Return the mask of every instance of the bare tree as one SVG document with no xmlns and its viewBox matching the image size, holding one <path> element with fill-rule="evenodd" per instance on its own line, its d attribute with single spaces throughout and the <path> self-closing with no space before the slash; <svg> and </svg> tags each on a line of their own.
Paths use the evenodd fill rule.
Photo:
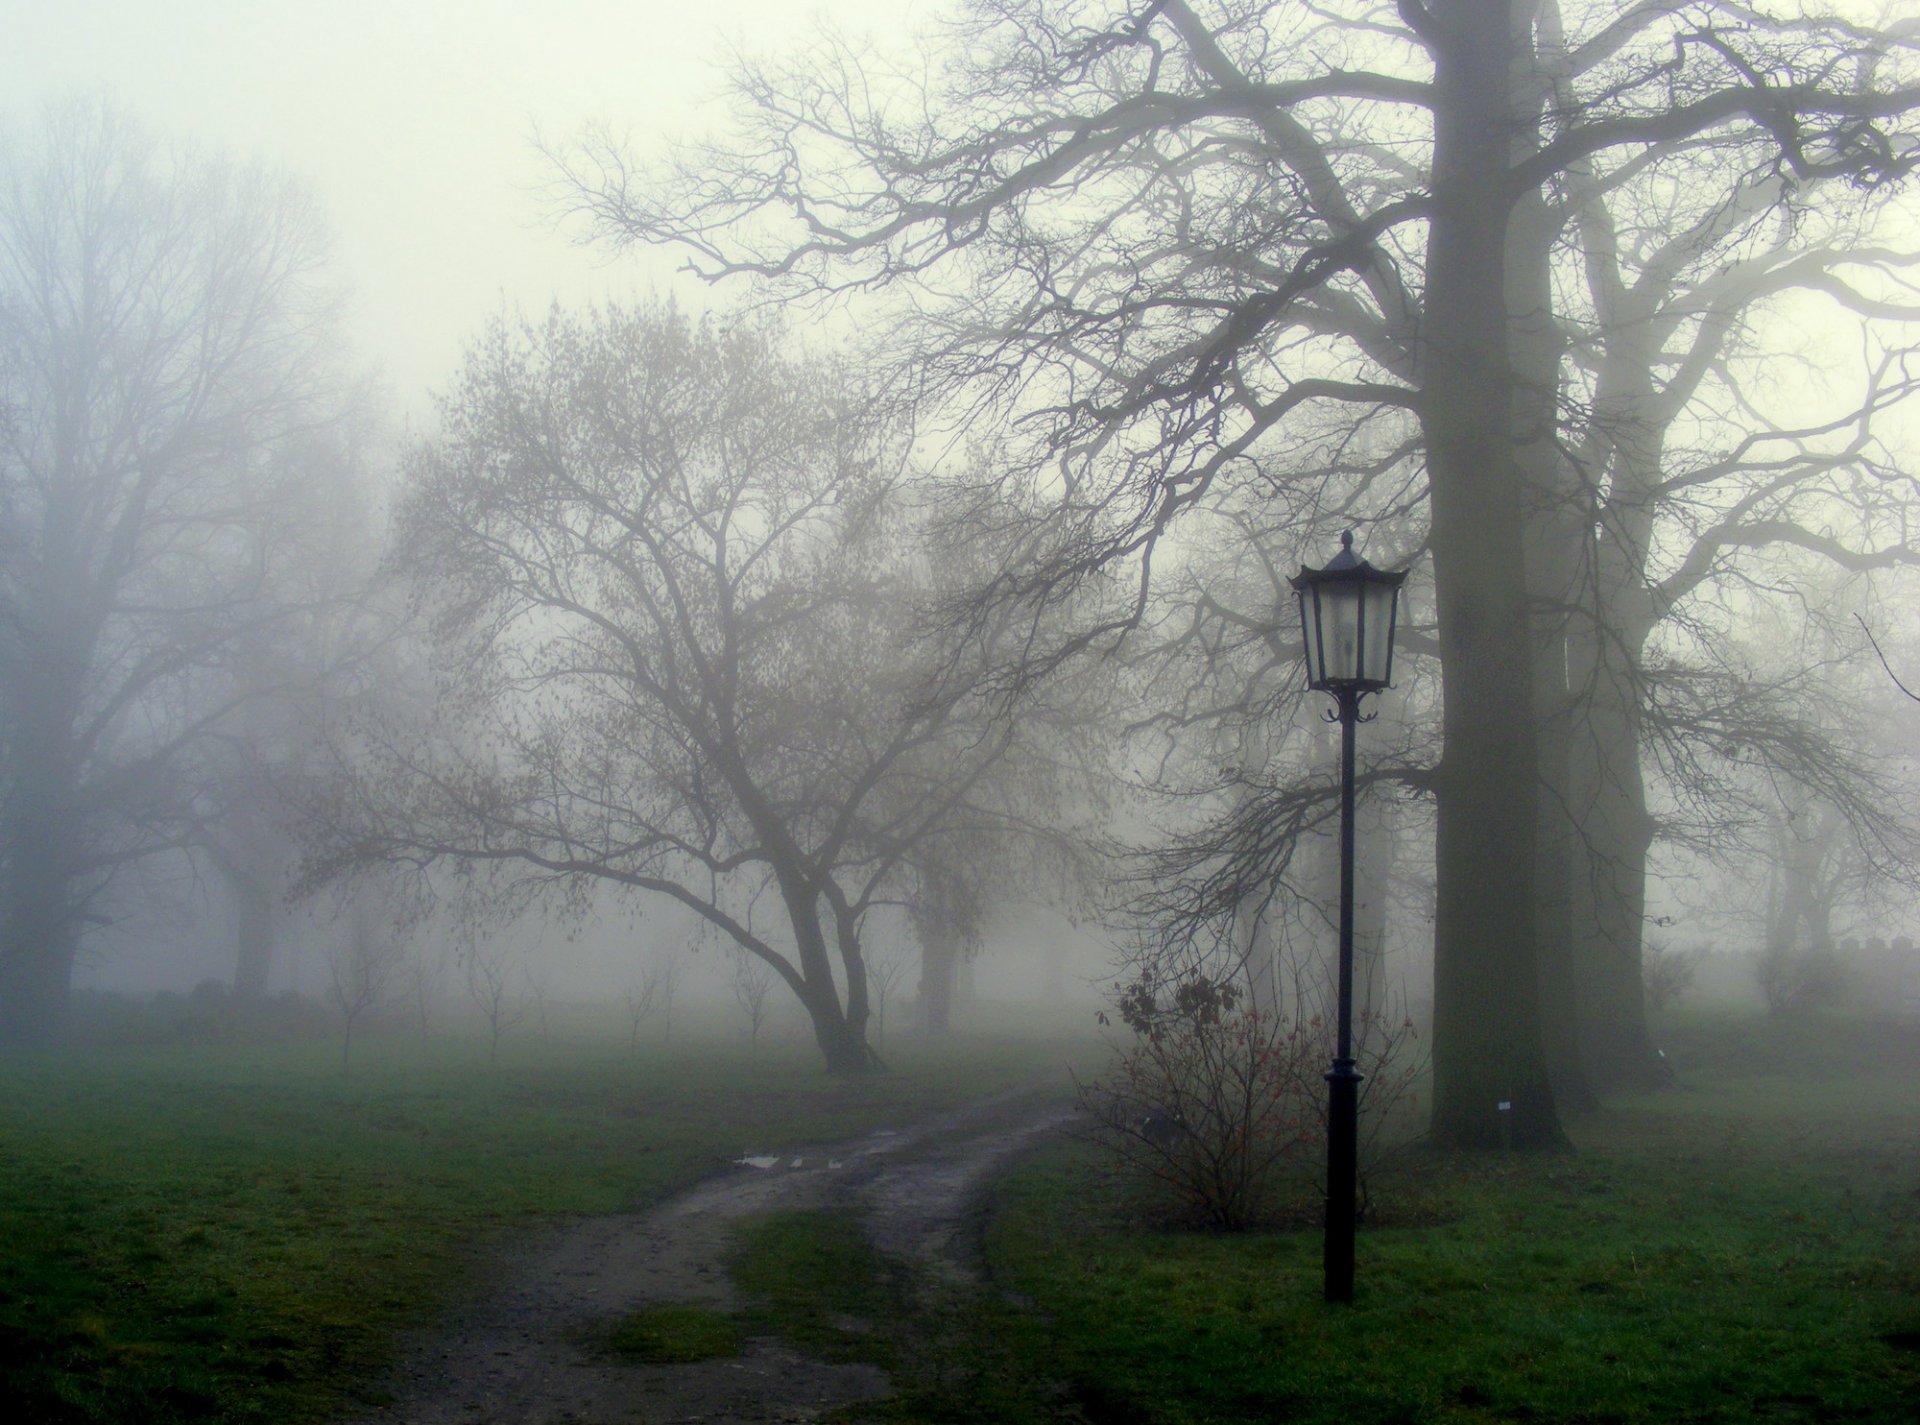
<svg viewBox="0 0 1920 1425">
<path fill-rule="evenodd" d="M 678 967 L 676 962 L 662 955 L 649 960 L 637 984 L 625 991 L 624 997 L 629 1023 L 629 1059 L 637 1056 L 640 1029 L 645 1021 L 657 1014 L 661 1016 L 665 1037 L 670 1038 L 673 1000 L 675 995 Z"/>
<path fill-rule="evenodd" d="M 524 977 L 526 986 L 531 1002 L 540 1039 L 543 1045 L 551 1043 L 551 1023 L 550 1019 L 551 997 L 550 981 L 546 974 L 527 971 Z"/>
<path fill-rule="evenodd" d="M 769 1010 L 768 1000 L 774 981 L 774 972 L 765 962 L 749 955 L 746 951 L 735 948 L 731 953 L 733 964 L 731 990 L 736 1003 L 748 1021 L 752 1053 L 757 1054 L 761 1032 Z"/>
<path fill-rule="evenodd" d="M 355 898 L 344 919 L 344 934 L 336 938 L 329 953 L 329 998 L 342 1018 L 342 1071 L 347 1073 L 356 1025 L 386 998 L 406 960 L 406 942 L 397 934 L 392 920 L 365 891 Z"/>
<path fill-rule="evenodd" d="M 424 1042 L 428 1039 L 431 1023 L 440 998 L 446 961 L 445 947 L 431 936 L 417 931 L 410 938 L 410 948 L 403 967 L 404 984 L 419 1038 Z"/>
<path fill-rule="evenodd" d="M 479 1011 L 487 1027 L 489 1039 L 489 1064 L 496 1064 L 501 1039 L 524 1019 L 529 1005 L 516 982 L 514 957 L 511 946 L 503 940 L 484 941 L 476 938 L 462 949 L 460 960 L 463 982 L 469 999 Z"/>
<path fill-rule="evenodd" d="M 1539 911 L 1541 797 L 1539 596 L 1550 592 L 1536 496 L 1554 486 L 1558 334 L 1551 317 L 1553 230 L 1538 209 L 1593 170 L 1675 191 L 1734 193 L 1756 172 L 1882 188 L 1913 168 L 1914 40 L 1909 28 L 1736 5 L 1561 6 L 1526 0 L 1296 6 L 1163 0 L 1100 6 L 1001 0 L 974 8 L 950 63 L 923 87 L 874 83 L 856 55 L 828 42 L 794 65 L 742 66 L 737 144 L 687 149 L 667 170 L 640 174 L 615 142 L 591 137 L 563 159 L 575 208 L 614 242 L 673 242 L 710 278 L 753 277 L 780 297 L 821 306 L 898 292 L 896 329 L 924 385 L 968 423 L 1007 413 L 1033 435 L 1030 460 L 997 470 L 1036 495 L 991 593 L 1042 604 L 1092 572 L 1129 568 L 1144 592 L 1162 538 L 1219 486 L 1241 483 L 1372 518 L 1424 483 L 1443 692 L 1444 761 L 1436 767 L 1434 1129 L 1445 1140 L 1496 1145 L 1506 1137 L 1496 1103 L 1510 1103 L 1514 1142 L 1560 1140 L 1541 1033 Z M 1404 452 L 1397 479 L 1357 496 L 1328 478 L 1368 450 Z"/>
<path fill-rule="evenodd" d="M 243 640 L 290 634 L 282 554 L 298 545 L 296 486 L 325 472 L 297 469 L 292 449 L 339 410 L 340 389 L 328 370 L 328 298 L 319 283 L 322 223 L 308 198 L 273 174 L 193 159 L 160 147 L 129 120 L 97 102 L 52 110 L 38 129 L 0 135 L 0 580 L 0 722 L 5 726 L 0 807 L 0 1042 L 40 1041 L 57 1032 L 83 930 L 101 918 L 117 875 L 138 860 L 191 843 L 202 812 L 196 764 L 256 692 L 226 672 Z"/>
<path fill-rule="evenodd" d="M 193 760 L 191 852 L 214 870 L 236 908 L 234 993 L 243 1003 L 266 993 L 278 937 L 298 871 L 298 825 L 307 788 L 321 767 L 325 726 L 341 704 L 372 695 L 392 697 L 407 679 L 389 643 L 403 623 L 377 576 L 381 549 L 369 474 L 375 434 L 366 411 L 346 410 L 321 430 L 306 433 L 286 454 L 290 469 L 299 472 L 288 494 L 292 529 L 275 534 L 275 593 L 282 615 L 271 625 L 243 632 L 222 658 L 237 705 Z"/>
<path fill-rule="evenodd" d="M 423 722 L 367 717 L 349 731 L 330 806 L 315 809 L 315 875 L 374 864 L 460 862 L 507 913 L 538 895 L 581 902 L 595 885 L 669 897 L 772 970 L 804 1005 L 829 1068 L 858 1073 L 871 1065 L 862 923 L 912 850 L 961 806 L 1014 736 L 977 690 L 978 648 L 926 640 L 912 618 L 927 575 L 911 511 L 899 497 L 905 436 L 826 362 L 789 359 L 766 327 L 696 325 L 668 310 L 609 310 L 521 331 L 498 329 L 476 348 L 443 410 L 443 433 L 412 456 L 398 540 L 431 618 L 445 693 Z M 751 907 L 762 894 L 775 898 L 790 935 L 779 944 L 753 930 Z"/>
<path fill-rule="evenodd" d="M 873 1008 L 874 1036 L 876 1043 L 885 1040 L 887 1014 L 892 993 L 904 970 L 906 961 L 896 951 L 869 958 L 869 977 Z"/>
</svg>

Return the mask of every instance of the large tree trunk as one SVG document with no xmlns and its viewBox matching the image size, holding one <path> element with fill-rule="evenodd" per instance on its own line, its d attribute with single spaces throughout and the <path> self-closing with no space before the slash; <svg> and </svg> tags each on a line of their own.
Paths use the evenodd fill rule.
<svg viewBox="0 0 1920 1425">
<path fill-rule="evenodd" d="M 8 850 L 4 888 L 0 890 L 0 1047 L 39 1047 L 55 1042 L 64 1026 L 80 930 L 79 910 L 71 903 L 72 864 L 66 848 L 73 831 L 67 816 L 31 783 L 39 780 L 27 768 L 15 786 L 6 828 Z"/>
<path fill-rule="evenodd" d="M 848 945 L 844 927 L 840 928 L 840 950 L 848 975 L 847 1003 L 843 1005 L 835 979 L 820 910 L 820 894 L 802 874 L 782 873 L 778 882 L 796 940 L 801 982 L 793 987 L 808 1013 L 816 1040 L 831 1074 L 856 1074 L 869 1072 L 877 1063 L 865 1039 L 867 1008 L 864 964 L 855 945 Z"/>
<path fill-rule="evenodd" d="M 235 957 L 232 990 L 237 999 L 257 1002 L 267 994 L 275 948 L 283 849 L 270 829 L 262 825 L 260 818 L 241 812 L 230 819 L 227 838 L 208 847 L 208 857 L 227 886 L 235 911 Z"/>
<path fill-rule="evenodd" d="M 1511 446 L 1504 253 L 1511 200 L 1507 180 L 1512 125 L 1510 60 L 1515 33 L 1509 5 L 1450 0 L 1432 5 L 1430 44 L 1435 61 L 1433 190 L 1422 357 L 1422 417 L 1428 455 L 1436 596 L 1445 694 L 1437 824 L 1433 1137 L 1448 1145 L 1536 1147 L 1563 1142 L 1541 1046 L 1534 884 L 1538 777 L 1533 710 L 1532 646 L 1522 545 L 1523 486 Z"/>
<path fill-rule="evenodd" d="M 71 745 L 80 687 L 79 661 L 50 651 L 77 645 L 75 614 L 55 595 L 42 595 L 43 612 L 28 612 L 21 642 L 36 654 L 14 663 L 16 684 L 3 690 L 9 766 L 0 839 L 6 853 L 0 864 L 0 1046 L 36 1047 L 56 1041 L 64 1027 L 85 905 L 76 901 L 84 841 Z"/>
<path fill-rule="evenodd" d="M 1577 873 L 1579 838 L 1570 800 L 1572 700 L 1568 678 L 1568 636 L 1589 571 L 1590 522 L 1574 468 L 1562 453 L 1559 437 L 1559 385 L 1565 342 L 1553 309 L 1552 256 L 1563 222 L 1537 190 L 1519 197 L 1508 230 L 1505 273 L 1513 374 L 1511 417 L 1516 463 L 1527 492 L 1523 533 L 1531 607 L 1532 669 L 1539 781 L 1534 800 L 1537 829 L 1535 888 L 1543 1047 L 1556 1101 L 1562 1109 L 1586 1111 L 1597 1106 L 1580 1055 L 1575 988 L 1571 884 Z M 1539 115 L 1551 97 L 1551 76 L 1537 63 L 1520 92 L 1527 122 L 1514 158 L 1537 146 Z"/>
<path fill-rule="evenodd" d="M 1646 864 L 1653 837 L 1642 772 L 1639 692 L 1634 674 L 1619 667 L 1619 637 L 1608 639 L 1596 631 L 1582 646 L 1577 675 L 1584 690 L 1582 723 L 1575 741 L 1575 803 L 1580 809 L 1588 872 L 1574 884 L 1578 938 L 1575 959 L 1581 1049 L 1589 1081 L 1599 1092 L 1651 1086 L 1664 1081 L 1646 1026 L 1641 960 L 1646 897 Z"/>
</svg>

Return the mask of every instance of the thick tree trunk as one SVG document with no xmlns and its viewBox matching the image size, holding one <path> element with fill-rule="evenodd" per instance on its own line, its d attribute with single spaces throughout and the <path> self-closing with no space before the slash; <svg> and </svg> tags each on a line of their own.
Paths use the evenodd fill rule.
<svg viewBox="0 0 1920 1425">
<path fill-rule="evenodd" d="M 237 1000 L 257 1002 L 267 994 L 276 939 L 281 849 L 270 833 L 251 816 L 236 816 L 227 841 L 208 846 L 208 857 L 227 886 L 235 912 L 235 954 L 232 990 Z"/>
<path fill-rule="evenodd" d="M 1439 779 L 1436 880 L 1433 1136 L 1446 1145 L 1536 1147 L 1563 1142 L 1541 1046 L 1534 885 L 1538 776 L 1533 709 L 1532 649 L 1522 538 L 1523 487 L 1512 449 L 1504 258 L 1509 211 L 1511 6 L 1476 0 L 1452 0 L 1429 8 L 1435 75 L 1434 175 L 1422 357 L 1422 416 L 1428 455 L 1435 581 L 1444 690 L 1444 757 Z"/>
<path fill-rule="evenodd" d="M 37 908 L 15 907 L 6 919 L 4 938 L 0 940 L 0 1048 L 39 1048 L 57 1042 L 65 1025 L 78 939 L 72 926 L 62 924 L 57 905 L 50 897 L 47 904 Z"/>
<path fill-rule="evenodd" d="M 1586 853 L 1587 874 L 1574 884 L 1578 939 L 1575 960 L 1581 1048 L 1589 1082 L 1600 1092 L 1656 1085 L 1665 1079 L 1647 1031 L 1641 966 L 1646 894 L 1646 865 L 1652 838 L 1639 752 L 1641 742 L 1638 691 L 1630 674 L 1618 669 L 1597 635 L 1586 643 L 1580 676 L 1585 690 L 1582 725 L 1575 741 L 1575 792 Z"/>
<path fill-rule="evenodd" d="M 849 983 L 846 1005 L 842 1006 L 820 913 L 820 895 L 800 873 L 780 874 L 779 883 L 796 941 L 802 983 L 795 987 L 807 1013 L 830 1074 L 856 1074 L 868 1072 L 877 1067 L 875 1058 L 865 1039 L 867 1008 L 864 965 L 856 944 L 849 944 L 845 927 L 837 927 Z"/>
<path fill-rule="evenodd" d="M 71 873 L 63 848 L 68 828 L 57 813 L 16 807 L 6 832 L 10 844 L 4 892 L 0 892 L 0 1047 L 40 1047 L 56 1041 L 64 1027 L 78 942 L 79 920 L 69 896 Z"/>
<path fill-rule="evenodd" d="M 1579 829 L 1573 824 L 1570 792 L 1573 703 L 1568 680 L 1568 637 L 1589 573 L 1590 523 L 1574 469 L 1562 454 L 1558 434 L 1559 379 L 1565 343 L 1553 310 L 1551 260 L 1562 222 L 1537 191 L 1520 196 L 1508 230 L 1506 289 L 1514 377 L 1511 416 L 1516 463 L 1527 492 L 1523 533 L 1530 607 L 1539 784 L 1534 799 L 1537 832 L 1535 887 L 1543 1049 L 1556 1100 L 1562 1110 L 1589 1111 L 1597 1106 L 1581 1057 L 1576 1004 L 1572 883 L 1578 868 Z M 1538 113 L 1548 98 L 1546 74 L 1535 74 L 1526 107 L 1529 137 L 1538 133 Z"/>
<path fill-rule="evenodd" d="M 856 1030 L 841 1016 L 828 1012 L 818 1012 L 810 1005 L 816 1042 L 823 1055 L 828 1072 L 837 1075 L 857 1075 L 872 1072 L 877 1066 L 875 1058 L 862 1033 Z"/>
<path fill-rule="evenodd" d="M 229 879 L 236 908 L 236 956 L 233 989 L 236 998 L 245 1001 L 258 1001 L 266 995 L 270 976 L 275 938 L 275 898 L 269 889 L 256 881 Z"/>
<path fill-rule="evenodd" d="M 75 782 L 68 753 L 77 680 L 59 675 L 66 667 L 50 658 L 22 661 L 29 675 L 23 685 L 6 690 L 11 782 L 5 799 L 4 868 L 0 870 L 0 1046 L 36 1047 L 55 1042 L 64 1027 L 85 905 L 74 903 L 84 829 L 77 823 Z"/>
</svg>

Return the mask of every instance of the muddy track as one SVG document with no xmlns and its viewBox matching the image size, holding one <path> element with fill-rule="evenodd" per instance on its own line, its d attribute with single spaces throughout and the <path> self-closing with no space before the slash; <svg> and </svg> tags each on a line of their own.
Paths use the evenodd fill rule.
<svg viewBox="0 0 1920 1425">
<path fill-rule="evenodd" d="M 387 1389 L 394 1403 L 361 1418 L 362 1425 L 754 1425 L 811 1420 L 834 1406 L 885 1396 L 890 1383 L 876 1366 L 815 1361 L 772 1338 L 752 1340 L 738 1357 L 680 1365 L 642 1365 L 611 1360 L 588 1345 L 596 1330 L 644 1305 L 674 1301 L 732 1310 L 741 1304 L 721 1264 L 734 1221 L 755 1214 L 791 1208 L 845 1208 L 858 1212 L 875 1246 L 912 1263 L 929 1284 L 969 1277 L 974 1269 L 973 1210 L 991 1176 L 1020 1154 L 1064 1130 L 1075 1110 L 1056 1093 L 1009 1093 L 849 1141 L 795 1152 L 723 1173 L 646 1212 L 584 1219 L 556 1229 L 512 1258 L 492 1295 L 410 1350 Z"/>
</svg>

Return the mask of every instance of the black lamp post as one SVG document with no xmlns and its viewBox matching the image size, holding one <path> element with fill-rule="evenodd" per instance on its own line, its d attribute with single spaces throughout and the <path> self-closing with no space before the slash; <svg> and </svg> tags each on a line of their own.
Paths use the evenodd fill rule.
<svg viewBox="0 0 1920 1425">
<path fill-rule="evenodd" d="M 1355 735 L 1360 699 L 1389 686 L 1398 591 L 1407 573 L 1379 571 L 1353 553 L 1351 530 L 1342 536 L 1342 551 L 1322 569 L 1304 568 L 1290 581 L 1299 601 L 1310 689 L 1332 693 L 1337 709 L 1328 718 L 1339 721 L 1342 731 L 1340 886 L 1336 1051 L 1329 1071 L 1328 1176 L 1324 1246 L 1324 1295 L 1328 1302 L 1350 1302 L 1353 1296 L 1358 1087 L 1362 1076 L 1356 1071 L 1352 1045 Z"/>
</svg>

